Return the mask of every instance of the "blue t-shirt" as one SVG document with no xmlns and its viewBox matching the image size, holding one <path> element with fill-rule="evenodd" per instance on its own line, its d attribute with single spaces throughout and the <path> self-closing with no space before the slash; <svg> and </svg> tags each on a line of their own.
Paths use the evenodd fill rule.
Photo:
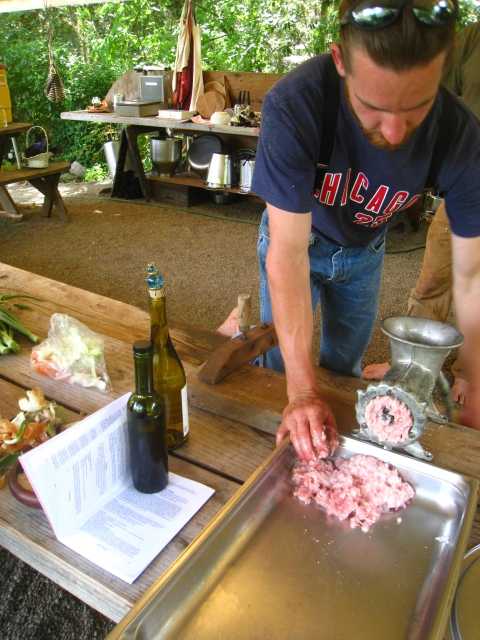
<svg viewBox="0 0 480 640">
<path fill-rule="evenodd" d="M 455 129 L 449 132 L 448 152 L 442 161 L 437 181 L 438 188 L 444 194 L 452 231 L 458 236 L 469 237 L 480 236 L 480 123 L 462 103 L 445 88 L 441 88 L 429 114 L 405 144 L 395 151 L 381 150 L 372 145 L 364 135 L 346 99 L 343 81 L 340 81 L 340 96 L 334 145 L 328 168 L 319 169 L 325 97 L 323 79 L 329 53 L 312 58 L 281 79 L 267 95 L 264 103 L 252 190 L 273 206 L 290 212 L 301 213 L 312 212 L 312 230 L 344 246 L 364 246 L 383 233 L 398 212 L 407 208 L 419 199 L 426 185 L 436 139 L 439 131 L 439 118 L 444 108 L 454 110 Z"/>
</svg>

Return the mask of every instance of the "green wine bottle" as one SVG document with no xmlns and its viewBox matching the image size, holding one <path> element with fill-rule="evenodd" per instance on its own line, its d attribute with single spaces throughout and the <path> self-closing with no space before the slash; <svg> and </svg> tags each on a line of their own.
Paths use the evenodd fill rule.
<svg viewBox="0 0 480 640">
<path fill-rule="evenodd" d="M 135 370 L 135 391 L 130 397 L 127 404 L 127 419 L 130 454 L 130 464 L 134 488 L 143 493 L 153 493 L 158 492 L 165 488 L 168 482 L 168 460 L 166 436 L 166 413 L 163 401 L 154 391 L 153 384 L 153 347 L 151 342 L 137 341 L 133 347 Z"/>
<path fill-rule="evenodd" d="M 154 386 L 155 390 L 164 400 L 167 412 L 167 438 L 168 450 L 174 450 L 186 442 L 189 432 L 189 423 L 186 378 L 184 369 L 169 334 L 166 312 L 166 298 L 163 278 L 154 264 L 149 264 L 147 268 L 147 282 L 149 297 L 149 307 L 151 323 L 151 339 L 154 350 L 153 366 Z"/>
</svg>

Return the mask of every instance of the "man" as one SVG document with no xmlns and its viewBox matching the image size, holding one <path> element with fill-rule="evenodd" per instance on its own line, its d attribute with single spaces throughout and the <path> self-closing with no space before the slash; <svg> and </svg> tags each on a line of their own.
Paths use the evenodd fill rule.
<svg viewBox="0 0 480 640">
<path fill-rule="evenodd" d="M 476 120 L 450 93 L 439 89 L 444 64 L 453 42 L 456 7 L 451 0 L 398 2 L 344 0 L 340 7 L 341 31 L 339 44 L 332 45 L 331 55 L 340 80 L 339 104 L 334 125 L 323 126 L 330 93 L 327 81 L 329 55 L 312 58 L 280 81 L 268 94 L 264 105 L 253 188 L 268 204 L 258 233 L 262 321 L 274 320 L 281 348 L 268 353 L 266 366 L 286 370 L 288 401 L 277 436 L 277 442 L 289 434 L 300 458 L 311 459 L 327 434 L 335 430 L 335 418 L 319 392 L 312 360 L 313 309 L 319 301 L 322 308 L 322 335 L 320 365 L 344 374 L 360 375 L 362 359 L 376 317 L 386 229 L 396 212 L 418 201 L 427 181 L 442 114 L 446 112 L 452 124 L 450 149 L 437 177 L 440 190 L 444 190 L 452 229 L 456 295 L 460 329 L 469 339 L 473 386 L 480 389 L 480 334 L 477 321 L 480 313 L 480 129 Z M 470 423 L 480 426 L 480 391 L 470 406 Z M 322 141 L 333 128 L 335 134 L 329 158 L 322 157 Z M 327 171 L 316 171 L 319 160 L 328 163 Z"/>
<path fill-rule="evenodd" d="M 434 216 L 428 231 L 425 252 L 420 274 L 408 300 L 407 315 L 447 322 L 451 310 L 453 294 L 452 283 L 451 233 L 445 206 L 442 202 Z M 476 23 L 464 28 L 457 38 L 454 54 L 444 80 L 444 85 L 461 98 L 476 116 L 480 119 L 480 23 Z M 458 356 L 451 368 L 454 379 L 452 390 L 453 400 L 464 405 L 468 394 L 468 383 L 464 362 L 465 349 L 469 348 L 467 343 L 460 350 Z M 366 379 L 382 379 L 389 368 L 389 363 L 368 365 L 361 374 Z"/>
</svg>

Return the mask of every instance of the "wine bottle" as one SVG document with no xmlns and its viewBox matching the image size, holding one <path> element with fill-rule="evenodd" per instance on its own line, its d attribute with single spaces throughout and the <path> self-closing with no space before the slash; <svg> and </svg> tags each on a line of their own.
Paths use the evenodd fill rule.
<svg viewBox="0 0 480 640">
<path fill-rule="evenodd" d="M 163 401 L 154 391 L 153 382 L 153 347 L 151 342 L 139 341 L 133 345 L 135 372 L 135 391 L 130 397 L 127 404 L 127 418 L 130 453 L 130 464 L 134 488 L 143 493 L 153 493 L 158 492 L 165 488 L 168 482 L 168 460 L 166 436 L 166 413 Z"/>
<path fill-rule="evenodd" d="M 184 369 L 169 334 L 166 312 L 166 296 L 163 278 L 154 264 L 149 264 L 147 268 L 147 282 L 149 297 L 149 307 L 151 322 L 151 339 L 154 350 L 153 366 L 154 376 L 154 389 L 164 400 L 167 413 L 167 440 L 168 450 L 174 450 L 186 442 L 189 432 L 189 423 L 186 378 Z"/>
</svg>

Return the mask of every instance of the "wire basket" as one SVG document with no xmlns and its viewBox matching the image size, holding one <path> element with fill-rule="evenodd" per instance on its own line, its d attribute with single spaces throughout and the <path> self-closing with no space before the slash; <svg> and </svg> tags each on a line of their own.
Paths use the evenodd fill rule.
<svg viewBox="0 0 480 640">
<path fill-rule="evenodd" d="M 35 129 L 40 129 L 43 133 L 45 138 L 46 144 L 46 151 L 30 157 L 23 156 L 23 161 L 26 167 L 31 168 L 44 168 L 48 167 L 49 161 L 51 154 L 49 150 L 49 142 L 47 134 L 44 128 L 38 125 L 34 125 L 27 130 L 26 137 L 26 148 L 28 148 L 30 143 L 29 140 L 29 134 Z"/>
</svg>

